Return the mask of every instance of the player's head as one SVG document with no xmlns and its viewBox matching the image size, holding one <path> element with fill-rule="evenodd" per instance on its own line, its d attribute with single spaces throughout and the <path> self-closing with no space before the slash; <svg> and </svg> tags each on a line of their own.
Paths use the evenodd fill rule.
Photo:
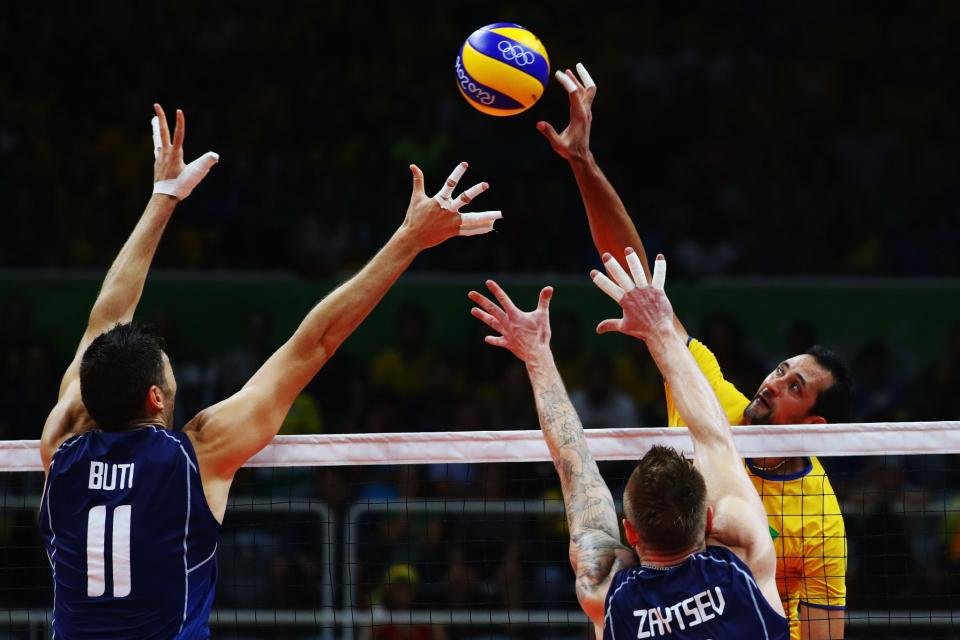
<svg viewBox="0 0 960 640">
<path fill-rule="evenodd" d="M 702 475 L 689 460 L 673 449 L 655 444 L 640 460 L 628 480 L 624 493 L 625 530 L 628 542 L 643 556 L 650 553 L 663 554 L 697 549 L 703 544 L 712 520 L 708 507 L 706 485 Z"/>
<path fill-rule="evenodd" d="M 169 427 L 172 422 L 176 385 L 169 359 L 163 351 L 161 341 L 143 327 L 132 322 L 117 325 L 93 340 L 82 356 L 80 367 L 81 394 L 85 407 L 99 428 L 105 431 L 117 430 L 134 421 L 162 417 Z"/>
<path fill-rule="evenodd" d="M 835 423 L 848 421 L 852 402 L 852 381 L 849 367 L 835 352 L 816 344 L 805 353 L 788 359 L 778 365 L 764 380 L 753 399 L 743 413 L 748 424 L 780 424 Z"/>
</svg>

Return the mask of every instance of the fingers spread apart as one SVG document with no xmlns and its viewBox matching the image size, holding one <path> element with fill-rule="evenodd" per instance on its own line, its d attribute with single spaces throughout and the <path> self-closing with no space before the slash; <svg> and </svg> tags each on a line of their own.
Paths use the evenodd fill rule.
<svg viewBox="0 0 960 640">
<path fill-rule="evenodd" d="M 574 93 L 580 89 L 588 90 L 597 87 L 594 81 L 584 65 L 578 62 L 575 67 L 580 80 L 578 82 L 577 77 L 571 70 L 564 71 L 556 70 L 555 75 L 556 79 L 564 88 L 569 93 Z"/>
<path fill-rule="evenodd" d="M 468 204 L 479 195 L 489 188 L 489 184 L 485 182 L 482 182 L 474 185 L 462 193 L 457 198 L 453 200 L 447 208 L 451 210 L 459 212 L 462 207 Z"/>
<path fill-rule="evenodd" d="M 591 278 L 595 284 L 618 303 L 626 293 L 636 288 L 646 288 L 648 284 L 646 276 L 639 258 L 632 248 L 627 247 L 625 251 L 626 260 L 631 273 L 627 274 L 613 256 L 604 253 L 603 258 L 604 265 L 610 277 L 596 270 L 591 270 Z M 664 289 L 666 273 L 666 262 L 664 257 L 661 253 L 656 259 L 651 282 L 649 286 L 662 291 Z"/>
<path fill-rule="evenodd" d="M 590 75 L 586 68 L 583 64 L 578 62 L 576 65 L 577 74 L 578 73 L 583 84 L 584 88 L 588 89 L 592 88 L 596 86 L 594 81 Z"/>
<path fill-rule="evenodd" d="M 469 213 L 460 213 L 460 209 L 470 203 L 478 196 L 489 188 L 489 184 L 485 182 L 478 183 L 463 192 L 455 199 L 451 199 L 454 191 L 468 168 L 468 162 L 461 162 L 453 170 L 441 188 L 433 198 L 443 209 L 460 214 L 461 221 L 458 236 L 470 236 L 484 234 L 493 230 L 495 221 L 503 216 L 500 211 L 492 211 Z"/>
<path fill-rule="evenodd" d="M 564 88 L 569 93 L 575 93 L 578 89 L 577 83 L 565 73 L 557 69 L 555 76 L 557 80 Z"/>
<path fill-rule="evenodd" d="M 507 318 L 506 312 L 496 304 L 477 291 L 470 291 L 468 294 L 468 298 L 490 315 L 502 321 Z"/>
<path fill-rule="evenodd" d="M 505 313 L 510 314 L 515 314 L 520 312 L 503 289 L 493 280 L 487 280 L 486 284 L 488 288 L 500 304 Z"/>
<path fill-rule="evenodd" d="M 594 269 L 591 273 L 591 278 L 596 285 L 609 296 L 617 302 L 619 303 L 625 295 L 625 291 L 611 280 L 604 274 Z"/>
<path fill-rule="evenodd" d="M 611 254 L 603 254 L 603 263 L 608 273 L 613 280 L 623 291 L 627 292 L 635 288 L 640 283 L 635 283 L 633 279 L 626 273 L 618 261 Z M 643 285 L 647 284 L 644 279 Z"/>
<path fill-rule="evenodd" d="M 468 168 L 468 162 L 461 162 L 452 172 L 446 181 L 444 185 L 436 195 L 435 197 L 446 200 L 451 198 L 453 191 Z"/>
</svg>

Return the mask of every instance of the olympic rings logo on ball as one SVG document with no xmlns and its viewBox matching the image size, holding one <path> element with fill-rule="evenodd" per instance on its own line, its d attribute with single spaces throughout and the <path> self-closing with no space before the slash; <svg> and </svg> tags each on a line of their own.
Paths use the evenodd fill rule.
<svg viewBox="0 0 960 640">
<path fill-rule="evenodd" d="M 515 45 L 507 40 L 501 40 L 497 46 L 503 58 L 509 61 L 514 61 L 520 66 L 526 66 L 535 62 L 536 58 L 532 52 L 519 45 Z"/>
</svg>

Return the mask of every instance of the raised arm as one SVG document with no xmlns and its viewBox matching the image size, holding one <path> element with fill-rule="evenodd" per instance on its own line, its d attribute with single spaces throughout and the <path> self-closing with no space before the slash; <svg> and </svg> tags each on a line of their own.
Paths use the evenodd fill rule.
<svg viewBox="0 0 960 640">
<path fill-rule="evenodd" d="M 625 260 L 625 247 L 633 247 L 647 278 L 651 276 L 647 255 L 637 229 L 620 197 L 599 166 L 590 148 L 590 137 L 592 121 L 592 105 L 598 88 L 583 64 L 578 63 L 576 67 L 579 78 L 570 70 L 556 71 L 555 77 L 568 93 L 570 102 L 570 122 L 559 135 L 550 123 L 543 121 L 537 123 L 538 130 L 546 137 L 554 151 L 568 162 L 573 172 L 585 207 L 592 237 L 599 254 L 609 253 L 619 260 Z M 674 318 L 677 327 L 685 339 L 686 333 L 679 319 Z"/>
<path fill-rule="evenodd" d="M 226 493 L 235 471 L 275 436 L 295 399 L 342 343 L 368 315 L 419 252 L 457 235 L 474 235 L 490 231 L 500 212 L 460 213 L 459 209 L 488 188 L 486 183 L 476 184 L 454 200 L 450 195 L 466 168 L 466 162 L 456 168 L 439 194 L 431 198 L 425 195 L 423 174 L 413 165 L 413 191 L 404 222 L 379 252 L 353 277 L 333 291 L 310 311 L 289 340 L 276 351 L 239 392 L 202 412 L 185 427 L 195 445 L 208 498 L 215 513 L 225 505 Z"/>
<path fill-rule="evenodd" d="M 85 350 L 97 336 L 119 323 L 130 322 L 141 296 L 148 271 L 164 230 L 178 202 L 187 196 L 218 160 L 218 156 L 210 151 L 187 166 L 183 160 L 183 143 L 185 135 L 185 120 L 182 111 L 176 111 L 176 125 L 172 140 L 165 115 L 161 107 L 155 103 L 154 108 L 156 115 L 153 119 L 155 161 L 154 170 L 154 192 L 137 224 L 108 271 L 88 319 L 88 323 L 73 358 L 61 381 L 57 403 L 47 418 L 41 439 L 41 456 L 46 469 L 53 453 L 64 440 L 93 426 L 81 400 L 79 378 L 80 361 Z"/>
<path fill-rule="evenodd" d="M 525 363 L 532 385 L 542 431 L 560 479 L 570 537 L 570 558 L 576 577 L 576 593 L 583 609 L 599 629 L 603 627 L 604 599 L 611 579 L 616 572 L 635 563 L 635 557 L 631 549 L 621 544 L 619 524 L 613 499 L 588 448 L 582 425 L 569 399 L 549 346 L 550 332 L 548 310 L 553 288 L 547 287 L 541 291 L 537 309 L 531 312 L 521 312 L 494 281 L 488 281 L 487 286 L 499 302 L 499 306 L 476 291 L 469 292 L 470 299 L 478 305 L 470 312 L 501 335 L 486 337 L 488 344 L 507 348 Z"/>
<path fill-rule="evenodd" d="M 674 392 L 674 401 L 689 430 L 694 443 L 695 463 L 703 475 L 714 510 L 712 540 L 729 547 L 746 562 L 771 605 L 778 611 L 781 606 L 774 579 L 776 561 L 763 506 L 747 475 L 723 409 L 674 324 L 672 306 L 662 290 L 667 266 L 662 256 L 658 256 L 651 287 L 647 282 L 635 254 L 628 247 L 626 254 L 630 275 L 608 254 L 603 258 L 610 277 L 595 271 L 591 274 L 596 284 L 618 302 L 624 311 L 621 319 L 602 321 L 597 328 L 598 333 L 617 331 L 644 340 L 661 373 Z"/>
</svg>

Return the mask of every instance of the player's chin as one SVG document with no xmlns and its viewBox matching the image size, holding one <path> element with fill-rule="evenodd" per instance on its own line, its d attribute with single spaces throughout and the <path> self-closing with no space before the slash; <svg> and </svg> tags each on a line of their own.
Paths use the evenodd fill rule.
<svg viewBox="0 0 960 640">
<path fill-rule="evenodd" d="M 744 411 L 744 416 L 749 424 L 769 424 L 772 416 L 772 410 L 761 401 L 755 398 Z"/>
</svg>

